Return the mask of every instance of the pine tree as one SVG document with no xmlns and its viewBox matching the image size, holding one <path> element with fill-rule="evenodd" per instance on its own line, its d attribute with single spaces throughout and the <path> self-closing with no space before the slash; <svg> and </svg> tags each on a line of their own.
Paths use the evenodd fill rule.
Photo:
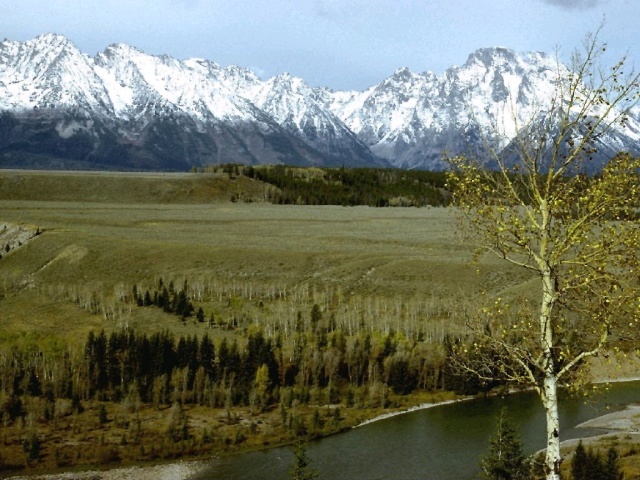
<svg viewBox="0 0 640 480">
<path fill-rule="evenodd" d="M 604 473 L 603 480 L 624 480 L 624 475 L 620 469 L 619 460 L 619 453 L 614 447 L 610 447 L 607 452 L 606 459 L 604 465 Z"/>
<path fill-rule="evenodd" d="M 607 452 L 607 456 L 605 460 L 601 458 L 598 452 L 591 449 L 586 450 L 583 445 L 581 440 L 577 447 L 571 462 L 571 474 L 573 480 L 621 480 L 623 476 L 618 463 L 618 453 L 615 448 L 611 447 Z"/>
<path fill-rule="evenodd" d="M 489 452 L 480 462 L 481 471 L 479 478 L 483 480 L 523 480 L 529 478 L 530 469 L 525 456 L 522 450 L 522 446 L 515 429 L 512 425 L 505 408 L 503 408 L 498 419 L 498 425 L 496 433 L 491 441 Z"/>
<path fill-rule="evenodd" d="M 290 476 L 291 480 L 315 480 L 318 476 L 316 472 L 309 466 L 309 460 L 306 453 L 306 446 L 301 442 L 297 442 L 293 448 L 295 458 L 294 459 L 294 463 L 290 471 Z"/>
<path fill-rule="evenodd" d="M 203 367 L 205 372 L 209 379 L 214 379 L 216 371 L 215 366 L 215 348 L 213 343 L 206 333 L 201 340 L 199 348 L 199 364 Z"/>
<path fill-rule="evenodd" d="M 27 436 L 23 444 L 24 451 L 26 455 L 27 462 L 36 461 L 40 458 L 41 454 L 41 441 L 33 430 Z"/>
<path fill-rule="evenodd" d="M 587 453 L 587 465 L 585 469 L 587 473 L 585 479 L 586 480 L 603 480 L 605 477 L 605 467 L 602 460 L 598 454 L 598 452 L 595 452 L 590 448 Z"/>
<path fill-rule="evenodd" d="M 588 462 L 587 453 L 581 440 L 580 440 L 577 446 L 573 457 L 571 461 L 571 472 L 573 480 L 585 480 L 587 475 L 586 469 Z"/>
</svg>

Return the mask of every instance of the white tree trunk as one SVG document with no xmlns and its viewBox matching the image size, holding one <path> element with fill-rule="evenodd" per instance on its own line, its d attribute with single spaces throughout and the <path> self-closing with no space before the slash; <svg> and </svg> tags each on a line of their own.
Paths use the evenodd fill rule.
<svg viewBox="0 0 640 480">
<path fill-rule="evenodd" d="M 557 381 L 556 377 L 553 372 L 549 372 L 544 379 L 543 391 L 541 396 L 545 410 L 546 416 L 547 439 L 545 465 L 544 469 L 547 480 L 560 480 L 560 466 L 562 459 L 560 455 L 559 419 L 558 412 Z"/>
<path fill-rule="evenodd" d="M 556 282 L 552 273 L 552 269 L 548 263 L 550 242 L 548 234 L 550 222 L 549 208 L 546 201 L 542 200 L 540 206 L 542 216 L 541 229 L 541 238 L 538 265 L 540 269 L 542 284 L 542 294 L 539 319 L 541 350 L 543 357 L 544 380 L 539 392 L 546 414 L 547 442 L 545 464 L 544 468 L 546 480 L 560 480 L 560 465 L 562 461 L 560 454 L 560 431 L 558 409 L 557 384 L 557 375 L 555 361 L 553 353 L 554 335 L 552 314 L 557 297 Z"/>
<path fill-rule="evenodd" d="M 558 410 L 557 379 L 555 360 L 553 354 L 553 342 L 552 311 L 556 298 L 555 285 L 549 269 L 544 269 L 542 277 L 543 281 L 543 290 L 540 317 L 540 325 L 541 345 L 544 358 L 544 378 L 542 387 L 539 391 L 546 414 L 547 442 L 546 449 L 545 469 L 546 480 L 560 480 L 560 466 L 562 459 L 560 455 L 560 440 L 559 435 L 560 431 Z"/>
</svg>

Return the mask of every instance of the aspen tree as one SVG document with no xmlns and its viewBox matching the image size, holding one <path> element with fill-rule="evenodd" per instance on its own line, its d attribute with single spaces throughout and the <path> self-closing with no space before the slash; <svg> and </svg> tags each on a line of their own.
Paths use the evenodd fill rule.
<svg viewBox="0 0 640 480">
<path fill-rule="evenodd" d="M 488 148 L 492 169 L 476 159 L 459 156 L 450 159 L 452 168 L 448 181 L 460 212 L 462 225 L 479 248 L 532 273 L 531 294 L 516 305 L 500 297 L 467 318 L 472 340 L 455 351 L 454 360 L 460 368 L 488 382 L 498 380 L 535 389 L 546 411 L 546 453 L 544 470 L 547 480 L 560 480 L 560 419 L 558 413 L 558 387 L 584 387 L 586 359 L 617 348 L 611 342 L 625 339 L 639 327 L 639 267 L 640 235 L 638 217 L 640 201 L 640 161 L 625 153 L 618 154 L 594 175 L 588 175 L 594 157 L 608 133 L 627 124 L 630 109 L 638 103 L 639 74 L 629 72 L 624 59 L 608 69 L 600 65 L 607 46 L 599 43 L 597 33 L 586 37 L 583 49 L 575 53 L 568 68 L 558 64 L 555 92 L 549 103 L 541 102 L 540 112 L 525 125 L 516 123 L 516 136 L 510 145 L 508 157 L 497 148 Z"/>
</svg>

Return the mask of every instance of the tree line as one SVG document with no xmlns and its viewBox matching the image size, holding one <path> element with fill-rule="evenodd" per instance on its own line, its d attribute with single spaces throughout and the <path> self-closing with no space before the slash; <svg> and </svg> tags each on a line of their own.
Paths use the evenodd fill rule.
<svg viewBox="0 0 640 480">
<path fill-rule="evenodd" d="M 72 399 L 76 406 L 88 400 L 118 402 L 131 395 L 158 408 L 174 404 L 196 404 L 219 408 L 248 406 L 259 411 L 277 406 L 287 409 L 294 403 L 372 407 L 391 407 L 390 394 L 406 395 L 416 389 L 431 390 L 455 390 L 466 393 L 474 393 L 489 388 L 473 378 L 454 375 L 447 360 L 448 339 L 444 345 L 428 344 L 392 331 L 387 334 L 373 334 L 363 331 L 351 337 L 324 320 L 316 304 L 312 310 L 312 331 L 305 331 L 301 327 L 287 337 L 280 334 L 268 338 L 259 327 L 249 327 L 243 336 L 229 340 L 225 337 L 216 342 L 208 334 L 176 337 L 168 331 L 148 334 L 125 329 L 108 333 L 104 331 L 88 333 L 82 352 L 65 351 L 56 355 L 36 349 L 0 353 L 0 394 L 4 401 L 0 406 L 0 415 L 9 423 L 25 415 L 29 397 L 39 397 L 53 401 L 57 398 Z M 36 412 L 46 418 L 47 412 Z"/>
<path fill-rule="evenodd" d="M 275 204 L 328 205 L 385 207 L 394 206 L 446 206 L 449 202 L 449 195 L 445 187 L 446 175 L 442 172 L 373 168 L 310 168 L 280 165 L 258 166 L 246 166 L 231 164 L 226 164 L 208 168 L 209 171 L 218 169 L 232 177 L 241 175 L 259 180 L 277 187 L 266 192 L 266 200 Z"/>
</svg>

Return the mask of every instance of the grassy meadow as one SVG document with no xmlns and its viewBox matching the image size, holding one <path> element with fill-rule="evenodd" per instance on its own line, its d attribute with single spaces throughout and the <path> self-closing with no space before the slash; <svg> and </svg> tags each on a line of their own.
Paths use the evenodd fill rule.
<svg viewBox="0 0 640 480">
<path fill-rule="evenodd" d="M 490 258 L 478 265 L 472 263 L 472 249 L 458 238 L 452 209 L 437 208 L 299 207 L 229 201 L 230 195 L 254 197 L 263 187 L 240 176 L 245 185 L 239 187 L 215 174 L 181 175 L 9 172 L 0 174 L 0 222 L 39 229 L 43 233 L 3 257 L 0 267 L 0 284 L 2 288 L 3 334 L 28 331 L 46 335 L 63 334 L 68 340 L 80 332 L 80 341 L 88 328 L 117 328 L 125 324 L 148 328 L 190 329 L 191 325 L 147 319 L 143 312 L 120 312 L 108 319 L 77 306 L 89 297 L 97 297 L 106 308 L 134 286 L 154 285 L 159 279 L 189 282 L 239 298 L 309 289 L 311 295 L 340 295 L 342 299 L 365 303 L 377 298 L 386 302 L 447 308 L 485 290 L 497 290 L 520 286 L 526 279 Z M 205 313 L 222 315 L 233 314 L 205 301 Z"/>
</svg>

